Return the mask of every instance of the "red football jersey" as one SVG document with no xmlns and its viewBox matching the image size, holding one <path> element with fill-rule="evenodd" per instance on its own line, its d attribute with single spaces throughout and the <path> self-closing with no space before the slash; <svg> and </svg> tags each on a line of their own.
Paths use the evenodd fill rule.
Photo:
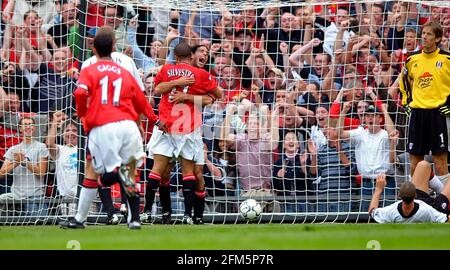
<svg viewBox="0 0 450 270">
<path fill-rule="evenodd" d="M 2 125 L 0 125 L 0 161 L 4 161 L 4 156 L 6 152 L 10 147 L 20 143 L 21 139 L 19 135 L 19 132 L 8 128 L 6 128 Z"/>
<path fill-rule="evenodd" d="M 187 134 L 192 132 L 197 128 L 202 125 L 202 115 L 195 105 L 189 102 L 185 104 L 174 104 L 168 100 L 172 92 L 163 93 L 159 107 L 159 117 L 167 126 L 170 133 Z M 195 78 L 195 83 L 187 87 L 177 87 L 173 89 L 176 91 L 181 91 L 193 95 L 202 95 L 213 92 L 217 87 L 217 81 L 211 74 L 204 70 L 197 68 L 185 63 L 175 65 L 171 64 L 165 64 L 161 69 L 154 79 L 155 86 L 162 82 L 168 82 L 183 77 L 191 77 Z"/>
<path fill-rule="evenodd" d="M 86 132 L 95 127 L 123 120 L 129 120 L 136 121 L 141 113 L 145 114 L 150 121 L 156 122 L 157 118 L 153 111 L 151 106 L 133 76 L 125 69 L 113 62 L 102 60 L 85 68 L 81 71 L 78 83 L 78 87 L 74 94 L 75 96 L 77 113 L 79 117 L 83 119 L 83 124 Z"/>
</svg>

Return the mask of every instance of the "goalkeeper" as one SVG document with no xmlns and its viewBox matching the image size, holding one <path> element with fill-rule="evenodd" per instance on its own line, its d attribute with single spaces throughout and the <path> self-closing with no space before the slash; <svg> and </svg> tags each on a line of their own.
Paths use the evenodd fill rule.
<svg viewBox="0 0 450 270">
<path fill-rule="evenodd" d="M 410 114 L 407 149 L 409 153 L 411 166 L 411 174 L 412 176 L 417 165 L 427 155 L 431 152 L 435 166 L 436 173 L 443 184 L 448 180 L 448 159 L 447 154 L 449 145 L 450 111 L 450 53 L 440 49 L 438 46 L 442 39 L 443 33 L 442 27 L 437 22 L 429 22 L 424 25 L 422 32 L 422 51 L 413 52 L 408 56 L 400 77 L 400 90 L 402 94 L 402 103 L 405 107 L 407 114 Z"/>
</svg>

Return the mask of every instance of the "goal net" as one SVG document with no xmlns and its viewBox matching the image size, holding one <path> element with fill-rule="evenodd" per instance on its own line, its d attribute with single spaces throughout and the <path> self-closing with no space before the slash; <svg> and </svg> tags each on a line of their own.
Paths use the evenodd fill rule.
<svg viewBox="0 0 450 270">
<path fill-rule="evenodd" d="M 421 32 L 425 23 L 432 21 L 439 23 L 444 31 L 439 48 L 448 51 L 450 34 L 450 5 L 448 1 L 187 1 L 100 1 L 96 0 L 32 1 L 2 1 L 0 88 L 0 224 L 56 223 L 75 215 L 84 172 L 86 138 L 75 110 L 73 94 L 83 61 L 92 56 L 93 39 L 99 27 L 108 25 L 114 28 L 116 39 L 115 50 L 131 57 L 135 62 L 145 86 L 145 94 L 157 113 L 161 97 L 154 94 L 154 78 L 164 63 L 176 63 L 173 49 L 179 42 L 186 42 L 194 48 L 192 65 L 206 69 L 217 81 L 223 97 L 202 108 L 205 165 L 203 171 L 206 193 L 205 222 L 234 223 L 244 221 L 239 212 L 239 204 L 250 197 L 261 203 L 264 212 L 258 222 L 368 222 L 368 210 L 378 174 L 385 174 L 387 184 L 380 201 L 380 207 L 396 202 L 400 183 L 410 180 L 410 165 L 407 146 L 408 117 L 402 104 L 399 79 L 408 54 L 421 49 Z M 109 223 L 112 215 L 124 217 L 120 187 L 116 185 L 107 189 L 99 189 L 99 195 L 90 208 L 88 222 L 96 224 Z M 172 218 L 175 222 L 183 213 L 182 179 L 180 164 L 175 162 L 170 177 Z M 146 183 L 152 162 L 147 160 L 137 179 L 141 197 L 141 212 L 150 211 L 155 223 L 162 214 L 158 194 L 154 205 L 145 207 Z M 144 141 L 148 142 L 153 128 L 144 121 Z"/>
</svg>

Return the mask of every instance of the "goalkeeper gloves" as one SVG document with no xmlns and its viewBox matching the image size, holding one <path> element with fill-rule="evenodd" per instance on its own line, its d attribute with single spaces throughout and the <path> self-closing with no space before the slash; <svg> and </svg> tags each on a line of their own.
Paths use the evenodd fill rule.
<svg viewBox="0 0 450 270">
<path fill-rule="evenodd" d="M 409 104 L 407 104 L 404 106 L 405 114 L 409 117 L 411 114 L 411 106 L 410 108 Z"/>
<path fill-rule="evenodd" d="M 440 113 L 444 116 L 446 117 L 450 117 L 450 106 L 448 105 L 442 105 L 444 106 L 440 106 L 439 109 Z"/>
<path fill-rule="evenodd" d="M 446 103 L 443 105 L 439 107 L 439 110 L 442 115 L 446 117 L 450 117 L 450 94 L 447 98 Z"/>
</svg>

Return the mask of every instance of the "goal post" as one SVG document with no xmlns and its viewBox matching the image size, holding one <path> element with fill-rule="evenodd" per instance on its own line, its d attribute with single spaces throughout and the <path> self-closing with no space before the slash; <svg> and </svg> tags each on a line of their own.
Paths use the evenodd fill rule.
<svg viewBox="0 0 450 270">
<path fill-rule="evenodd" d="M 76 113 L 73 95 L 83 61 L 93 55 L 93 39 L 99 27 L 107 25 L 115 29 L 115 51 L 126 54 L 134 60 L 145 86 L 145 93 L 157 114 L 161 97 L 154 95 L 154 78 L 164 64 L 176 62 L 173 50 L 178 43 L 186 42 L 194 49 L 192 65 L 207 70 L 217 81 L 223 97 L 202 108 L 202 130 L 206 163 L 203 168 L 206 192 L 205 221 L 213 223 L 236 223 L 244 221 L 239 212 L 239 204 L 249 198 L 256 199 L 264 207 L 259 222 L 369 222 L 368 211 L 378 174 L 386 174 L 387 184 L 379 206 L 386 206 L 396 201 L 400 184 L 411 179 L 407 137 L 409 119 L 403 106 L 399 82 L 408 55 L 422 49 L 421 32 L 425 23 L 435 21 L 442 27 L 443 36 L 439 45 L 441 50 L 449 51 L 450 25 L 450 5 L 448 1 L 235 1 L 139 1 L 67 0 L 62 1 L 43 1 L 27 7 L 4 1 L 1 20 L 0 123 L 0 225 L 19 225 L 39 223 L 53 224 L 74 216 L 84 175 L 86 137 Z M 89 212 L 88 223 L 103 224 L 111 213 L 123 217 L 119 210 L 122 203 L 120 188 L 116 184 L 109 193 L 114 204 L 104 206 L 97 197 Z M 173 220 L 181 220 L 183 211 L 181 166 L 176 162 L 170 177 Z M 146 181 L 151 168 L 147 159 L 147 165 L 140 169 L 138 182 L 141 198 L 141 212 L 145 205 Z M 156 203 L 151 208 L 155 223 L 162 216 L 158 193 Z M 144 141 L 148 143 L 152 128 L 144 121 Z"/>
</svg>

